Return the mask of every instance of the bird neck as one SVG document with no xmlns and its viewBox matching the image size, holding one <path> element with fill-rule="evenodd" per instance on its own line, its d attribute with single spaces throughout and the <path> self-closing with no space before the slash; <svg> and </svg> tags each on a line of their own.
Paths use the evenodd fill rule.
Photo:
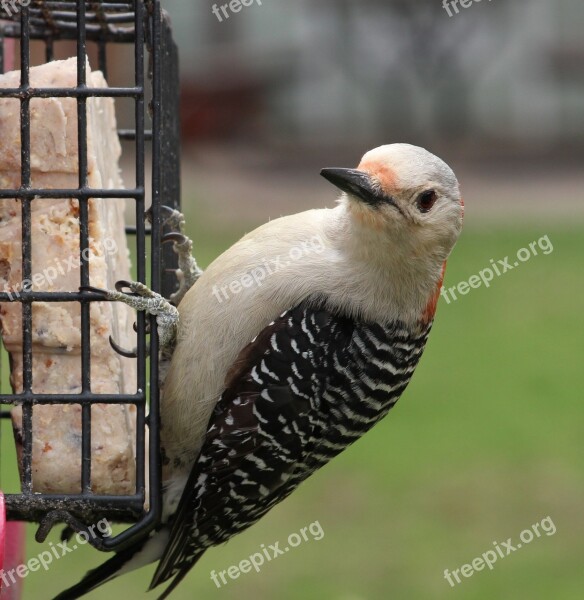
<svg viewBox="0 0 584 600">
<path fill-rule="evenodd" d="M 428 323 L 433 319 L 443 279 L 446 256 L 439 251 L 430 252 L 422 251 L 416 246 L 415 239 L 407 225 L 390 231 L 371 228 L 361 221 L 355 220 L 345 206 L 341 205 L 336 208 L 337 218 L 331 221 L 329 237 L 337 253 L 342 256 L 340 275 L 343 281 L 338 283 L 347 291 L 344 297 L 355 300 L 351 306 L 360 312 L 363 319 L 380 321 L 401 320 L 409 324 Z"/>
</svg>

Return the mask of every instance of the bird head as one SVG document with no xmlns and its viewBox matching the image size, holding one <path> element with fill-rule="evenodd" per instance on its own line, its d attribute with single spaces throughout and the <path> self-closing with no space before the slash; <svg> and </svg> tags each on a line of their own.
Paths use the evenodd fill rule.
<svg viewBox="0 0 584 600">
<path fill-rule="evenodd" d="M 356 169 L 326 168 L 320 173 L 343 192 L 340 202 L 344 204 L 354 223 L 361 228 L 375 233 L 376 238 L 385 238 L 406 257 L 430 255 L 441 261 L 447 258 L 455 243 L 461 230 L 464 209 L 458 182 L 451 168 L 439 158 L 422 148 L 407 144 L 392 144 L 379 147 L 365 154 Z"/>
</svg>

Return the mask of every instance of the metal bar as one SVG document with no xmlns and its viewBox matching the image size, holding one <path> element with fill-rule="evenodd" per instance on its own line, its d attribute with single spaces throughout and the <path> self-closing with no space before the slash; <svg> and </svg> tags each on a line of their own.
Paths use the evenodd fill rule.
<svg viewBox="0 0 584 600">
<path fill-rule="evenodd" d="M 179 209 L 181 192 L 180 181 L 180 125 L 179 116 L 180 112 L 179 97 L 180 87 L 178 49 L 173 41 L 167 15 L 163 11 L 163 16 L 161 20 L 161 43 L 159 51 L 160 59 L 164 65 L 159 74 L 161 80 L 160 87 L 160 102 L 161 120 L 159 128 L 154 130 L 160 131 L 161 154 L 160 159 L 160 202 L 172 208 Z M 178 289 L 178 281 L 172 270 L 178 267 L 176 254 L 171 245 L 164 245 L 161 251 L 161 260 L 163 272 L 161 282 L 161 291 L 166 298 Z"/>
<path fill-rule="evenodd" d="M 92 24 L 99 23 L 101 26 L 102 20 L 106 23 L 131 23 L 134 16 L 132 12 L 108 12 L 105 4 L 103 8 L 104 15 L 101 18 L 98 11 L 86 11 L 88 23 Z M 64 23 L 72 23 L 75 18 L 75 13 L 67 11 L 65 8 L 61 10 L 51 10 L 51 23 L 48 23 L 47 19 L 36 12 L 32 13 L 31 18 L 31 23 L 44 23 L 49 24 L 56 29 Z M 61 23 L 60 19 L 64 20 Z"/>
<path fill-rule="evenodd" d="M 50 0 L 44 0 L 40 8 L 34 5 L 30 7 L 31 20 L 40 18 L 45 22 L 55 28 L 59 25 L 58 19 L 74 20 L 77 11 L 79 7 L 79 3 L 75 2 L 53 2 Z M 102 9 L 104 14 L 103 17 L 117 21 L 123 18 L 125 22 L 131 22 L 133 18 L 132 7 L 130 3 L 121 4 L 109 3 L 103 3 Z M 87 15 L 87 21 L 92 22 L 100 20 L 99 10 L 95 10 L 96 0 L 85 2 L 83 8 Z M 11 16 L 4 7 L 0 7 L 0 17 L 5 18 Z"/>
<path fill-rule="evenodd" d="M 18 405 L 27 402 L 33 404 L 43 405 L 47 404 L 79 404 L 82 402 L 106 404 L 132 404 L 138 406 L 145 403 L 146 399 L 145 395 L 141 393 L 131 394 L 104 395 L 91 393 L 85 394 L 42 394 L 30 393 L 11 394 L 0 394 L 0 402 L 2 403 Z"/>
<path fill-rule="evenodd" d="M 10 292 L 0 292 L 0 302 L 9 301 L 17 301 L 25 303 L 32 302 L 79 302 L 90 299 L 106 302 L 110 301 L 92 292 L 53 292 L 19 291 L 14 291 Z"/>
<path fill-rule="evenodd" d="M 136 187 L 144 189 L 145 185 L 144 108 L 144 93 L 135 99 L 135 165 Z M 145 494 L 145 406 L 140 404 L 137 408 L 136 445 L 136 493 Z M 136 42 L 134 46 L 135 74 L 135 86 L 144 90 L 144 34 L 143 11 L 144 7 L 141 0 L 135 0 L 135 20 Z M 145 263 L 146 255 L 144 214 L 145 210 L 145 197 L 143 193 L 135 202 L 136 238 L 137 270 L 137 277 L 139 282 L 146 282 L 146 274 Z M 146 315 L 141 311 L 137 316 L 138 339 L 137 348 L 137 389 L 146 389 L 146 333 L 145 329 Z"/>
<path fill-rule="evenodd" d="M 107 503 L 113 506 L 117 505 L 123 507 L 124 503 L 135 500 L 140 500 L 140 495 L 126 495 L 116 496 L 92 494 L 48 494 L 34 493 L 33 497 L 41 502 L 55 502 L 71 500 L 75 501 L 76 500 L 99 504 L 100 503 Z M 4 497 L 8 498 L 13 497 L 18 495 L 12 495 L 8 494 Z"/>
<path fill-rule="evenodd" d="M 46 3 L 52 10 L 56 9 L 74 11 L 77 9 L 77 4 L 75 0 L 65 0 L 61 1 L 57 0 L 44 0 L 43 4 Z M 118 2 L 103 2 L 104 7 L 108 10 L 123 10 L 130 11 L 133 9 L 133 5 L 131 1 L 122 0 Z M 88 0 L 86 0 L 86 5 L 90 6 L 91 2 Z"/>
<path fill-rule="evenodd" d="M 103 74 L 107 82 L 108 76 L 107 54 L 106 43 L 104 39 L 100 39 L 98 42 L 98 65 L 99 69 Z"/>
<path fill-rule="evenodd" d="M 137 228 L 132 226 L 126 226 L 125 230 L 126 234 L 131 235 L 137 235 Z M 143 233 L 147 236 L 150 236 L 152 232 L 150 228 L 145 228 Z"/>
<path fill-rule="evenodd" d="M 83 395 L 90 393 L 91 389 L 91 346 L 90 323 L 90 303 L 83 301 L 81 305 L 81 386 Z M 77 97 L 78 150 L 78 172 L 80 189 L 86 189 L 88 185 L 87 128 L 87 97 Z M 82 416 L 82 437 L 81 484 L 84 492 L 89 492 L 91 488 L 91 404 L 86 400 L 81 404 Z M 77 0 L 77 25 L 78 29 L 77 44 L 77 89 L 86 89 L 87 63 L 85 29 L 85 0 Z M 89 247 L 89 198 L 79 198 L 80 253 L 80 286 L 88 286 L 90 282 L 88 261 L 82 259 Z"/>
<path fill-rule="evenodd" d="M 22 490 L 24 494 L 32 491 L 32 454 L 33 432 L 33 406 L 31 401 L 27 400 L 22 405 L 22 436 L 23 440 L 22 463 Z M 21 102 L 20 118 L 21 170 L 21 187 L 25 189 L 31 187 L 30 147 L 30 98 L 23 98 Z M 32 305 L 26 302 L 22 307 L 23 360 L 22 365 L 23 393 L 27 395 L 32 393 Z M 21 198 L 22 240 L 22 274 L 23 280 L 30 280 L 32 268 L 31 261 L 31 200 L 27 198 Z M 22 34 L 20 47 L 21 55 L 21 89 L 27 89 L 29 85 L 29 67 L 30 49 L 28 19 L 28 8 L 23 6 L 21 14 L 21 24 Z"/>
<path fill-rule="evenodd" d="M 64 505 L 69 513 L 77 515 L 88 524 L 95 523 L 104 516 L 110 521 L 137 521 L 143 512 L 143 499 L 137 495 L 127 496 L 106 496 L 90 495 L 86 496 L 73 494 L 61 495 L 22 494 L 22 495 L 11 494 L 5 496 L 7 508 L 7 518 L 11 520 L 22 520 L 38 522 L 49 512 L 56 510 L 64 510 Z M 116 538 L 108 538 L 108 550 Z"/>
<path fill-rule="evenodd" d="M 136 134 L 135 130 L 131 129 L 118 129 L 118 135 L 121 139 L 133 141 L 135 140 Z M 144 130 L 143 137 L 144 141 L 152 141 L 152 130 Z"/>
<path fill-rule="evenodd" d="M 145 190 L 136 188 L 132 189 L 99 189 L 95 188 L 75 189 L 65 189 L 24 188 L 16 190 L 10 190 L 4 189 L 0 190 L 0 198 L 13 198 L 15 197 L 29 199 L 52 199 L 69 198 L 86 199 L 90 198 L 111 199 L 134 198 L 143 194 Z"/>
<path fill-rule="evenodd" d="M 61 88 L 57 87 L 53 88 L 33 88 L 28 86 L 24 89 L 20 88 L 2 88 L 0 91 L 0 97 L 11 98 L 26 99 L 36 97 L 40 98 L 79 97 L 83 98 L 92 97 L 133 97 L 140 96 L 143 92 L 138 88 L 134 87 L 90 88 L 83 87 L 69 88 Z"/>
<path fill-rule="evenodd" d="M 132 27 L 113 27 L 111 24 L 106 34 L 99 25 L 87 25 L 87 40 L 94 41 L 102 39 L 109 43 L 132 43 L 134 39 L 134 32 Z M 30 39 L 43 40 L 50 35 L 55 35 L 61 40 L 76 40 L 76 27 L 75 23 L 61 24 L 58 31 L 47 26 L 32 28 L 30 32 Z M 21 38 L 21 30 L 18 24 L 12 23 L 3 26 L 5 36 L 9 38 Z"/>
<path fill-rule="evenodd" d="M 163 51 L 161 31 L 162 21 L 162 12 L 159 3 L 155 0 L 152 7 L 151 20 L 151 46 L 154 50 L 151 55 L 152 63 L 152 99 L 151 103 L 153 136 L 152 159 L 152 226 L 151 249 L 151 284 L 153 291 L 159 291 L 161 283 L 161 216 L 160 212 L 161 198 L 161 157 L 162 153 L 161 134 L 161 123 L 162 67 L 160 56 Z M 159 353 L 159 343 L 155 318 L 151 320 L 150 357 L 150 401 L 149 440 L 150 510 L 148 518 L 153 528 L 160 520 L 162 512 L 161 481 L 162 477 L 160 453 L 160 432 L 159 428 L 160 418 L 159 395 L 159 367 L 157 358 Z"/>
<path fill-rule="evenodd" d="M 46 62 L 50 62 L 53 60 L 54 56 L 54 43 L 53 38 L 52 36 L 48 36 L 45 41 L 45 60 Z"/>
</svg>

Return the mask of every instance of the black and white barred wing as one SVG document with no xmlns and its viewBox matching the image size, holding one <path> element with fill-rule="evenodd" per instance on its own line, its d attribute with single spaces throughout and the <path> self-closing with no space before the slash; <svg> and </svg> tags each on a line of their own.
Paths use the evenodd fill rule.
<svg viewBox="0 0 584 600">
<path fill-rule="evenodd" d="M 387 412 L 406 386 L 423 347 L 427 331 L 412 343 L 408 335 L 396 329 L 371 328 L 323 310 L 313 309 L 306 302 L 286 313 L 264 330 L 242 353 L 228 376 L 227 387 L 215 409 L 201 453 L 192 471 L 174 519 L 170 540 L 153 579 L 152 587 L 174 577 L 179 581 L 207 548 L 225 541 L 252 524 L 295 489 L 299 483 L 358 438 Z M 393 351 L 393 338 L 403 347 Z"/>
<path fill-rule="evenodd" d="M 205 443 L 191 474 L 174 520 L 170 541 L 152 582 L 153 587 L 188 568 L 207 547 L 220 543 L 254 522 L 274 504 L 290 492 L 289 486 L 316 437 L 314 430 L 315 404 L 324 392 L 329 375 L 327 355 L 331 348 L 347 345 L 351 332 L 351 322 L 335 319 L 325 311 L 311 310 L 304 304 L 283 315 L 268 327 L 242 352 L 227 378 L 227 387 L 212 415 Z"/>
</svg>

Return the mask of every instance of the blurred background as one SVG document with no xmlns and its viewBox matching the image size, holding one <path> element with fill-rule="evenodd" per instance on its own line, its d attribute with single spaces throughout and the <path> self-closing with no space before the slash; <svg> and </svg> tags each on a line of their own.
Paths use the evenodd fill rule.
<svg viewBox="0 0 584 600">
<path fill-rule="evenodd" d="M 324 166 L 355 166 L 364 152 L 381 144 L 403 141 L 423 146 L 445 159 L 458 174 L 466 204 L 465 230 L 449 262 L 445 286 L 454 286 L 487 267 L 547 235 L 554 251 L 535 256 L 492 282 L 448 304 L 441 298 L 433 334 L 412 383 L 388 418 L 248 531 L 222 547 L 210 550 L 172 597 L 178 599 L 381 600 L 530 598 L 571 600 L 582 597 L 584 546 L 583 372 L 584 356 L 584 173 L 584 4 L 578 0 L 476 1 L 450 17 L 439 0 L 261 0 L 219 21 L 209 0 L 166 0 L 181 54 L 183 166 L 183 205 L 199 262 L 204 266 L 244 234 L 269 219 L 314 207 L 334 206 L 337 192 L 318 175 Z M 304 543 L 286 555 L 218 589 L 210 578 L 210 570 L 220 571 L 317 520 L 325 537 Z M 452 588 L 443 576 L 510 538 L 549 516 L 557 528 L 555 535 L 543 536 Z M 25 583 L 25 598 L 49 598 L 103 558 L 92 550 L 80 550 L 52 564 L 50 573 L 30 573 Z M 97 590 L 89 599 L 144 598 L 151 568 Z M 119 60 L 111 78 L 124 78 L 125 60 Z M 30 542 L 29 557 L 43 548 Z M 119 104 L 120 120 L 128 112 Z"/>
<path fill-rule="evenodd" d="M 198 215 L 207 210 L 224 224 L 229 220 L 254 226 L 266 218 L 328 202 L 332 192 L 317 178 L 319 166 L 356 164 L 365 150 L 388 142 L 405 141 L 424 146 L 445 158 L 460 175 L 464 193 L 468 198 L 468 224 L 500 217 L 507 219 L 543 217 L 557 220 L 584 214 L 580 170 L 584 138 L 584 69 L 584 44 L 581 33 L 584 6 L 575 0 L 528 0 L 522 3 L 477 1 L 450 18 L 439 0 L 302 0 L 287 3 L 282 0 L 266 0 L 218 22 L 209 2 L 184 3 L 180 0 L 167 1 L 181 52 L 183 80 L 182 115 L 185 150 L 185 203 L 191 199 L 190 190 L 199 189 Z"/>
</svg>

